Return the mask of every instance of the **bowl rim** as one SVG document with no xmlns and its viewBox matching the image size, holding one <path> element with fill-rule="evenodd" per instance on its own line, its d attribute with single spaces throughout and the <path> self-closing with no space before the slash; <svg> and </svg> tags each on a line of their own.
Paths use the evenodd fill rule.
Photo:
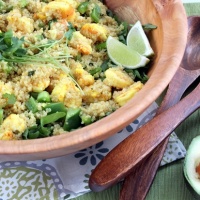
<svg viewBox="0 0 200 200">
<path fill-rule="evenodd" d="M 4 156 L 4 160 L 32 160 L 56 157 L 65 155 L 83 149 L 99 142 L 107 138 L 116 133 L 129 124 L 143 112 L 157 99 L 167 86 L 178 68 L 183 56 L 187 38 L 187 17 L 181 0 L 171 1 L 166 5 L 171 7 L 174 6 L 172 16 L 173 14 L 173 19 L 165 18 L 165 10 L 157 7 L 160 0 L 152 0 L 152 1 L 156 7 L 159 14 L 162 18 L 163 31 L 173 27 L 177 32 L 178 36 L 174 39 L 174 48 L 169 49 L 168 43 L 171 38 L 165 31 L 163 34 L 163 49 L 167 48 L 166 52 L 167 58 L 161 55 L 159 60 L 155 65 L 164 65 L 164 67 L 170 66 L 170 71 L 165 71 L 165 76 L 159 77 L 160 83 L 156 85 L 152 80 L 154 78 L 158 78 L 153 73 L 141 91 L 136 94 L 129 102 L 110 115 L 92 124 L 69 133 L 50 137 L 30 140 L 2 141 L 0 141 L 0 156 Z M 142 103 L 135 105 L 136 101 L 143 99 Z M 97 129 L 101 125 L 101 130 Z M 175 14 L 179 12 L 179 16 Z M 180 12 L 183 15 L 180 17 Z M 131 114 L 134 110 L 134 115 Z M 178 34 L 179 31 L 182 34 Z M 109 121 L 109 124 L 105 123 Z"/>
</svg>

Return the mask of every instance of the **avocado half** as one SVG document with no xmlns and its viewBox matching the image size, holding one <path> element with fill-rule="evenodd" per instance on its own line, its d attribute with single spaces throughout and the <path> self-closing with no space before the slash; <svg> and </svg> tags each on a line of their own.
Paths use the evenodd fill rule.
<svg viewBox="0 0 200 200">
<path fill-rule="evenodd" d="M 196 196 L 200 197 L 200 136 L 198 136 L 194 138 L 189 146 L 185 159 L 184 164 L 184 173 L 185 177 L 190 185 L 196 193 L 195 197 Z"/>
</svg>

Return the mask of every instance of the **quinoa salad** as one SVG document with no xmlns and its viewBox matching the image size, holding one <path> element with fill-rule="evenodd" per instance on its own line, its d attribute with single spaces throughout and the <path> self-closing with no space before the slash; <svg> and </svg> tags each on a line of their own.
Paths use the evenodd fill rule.
<svg viewBox="0 0 200 200">
<path fill-rule="evenodd" d="M 107 53 L 106 46 L 106 41 L 109 35 L 123 42 L 127 31 L 127 24 L 118 20 L 113 14 L 101 1 L 93 0 L 86 1 L 78 0 L 57 0 L 53 1 L 49 0 L 0 0 L 0 140 L 16 140 L 41 138 L 65 133 L 88 125 L 110 114 L 122 106 L 136 94 L 143 86 L 144 82 L 136 70 L 128 70 L 111 62 Z"/>
</svg>

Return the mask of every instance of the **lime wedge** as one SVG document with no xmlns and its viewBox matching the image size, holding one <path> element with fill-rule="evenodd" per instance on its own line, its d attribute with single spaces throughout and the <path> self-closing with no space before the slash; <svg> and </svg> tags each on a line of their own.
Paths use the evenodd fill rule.
<svg viewBox="0 0 200 200">
<path fill-rule="evenodd" d="M 148 57 L 153 56 L 154 54 L 154 52 L 150 45 L 149 41 L 144 31 L 140 22 L 141 21 L 137 21 L 134 25 L 130 30 L 128 33 L 126 41 L 127 41 L 127 46 L 132 49 L 136 51 L 142 55 Z"/>
<path fill-rule="evenodd" d="M 131 49 L 127 46 L 111 36 L 109 36 L 106 43 L 108 55 L 113 62 L 118 65 L 122 66 L 126 68 L 133 69 L 145 66 L 149 61 L 149 59 L 141 55 L 136 51 Z"/>
</svg>

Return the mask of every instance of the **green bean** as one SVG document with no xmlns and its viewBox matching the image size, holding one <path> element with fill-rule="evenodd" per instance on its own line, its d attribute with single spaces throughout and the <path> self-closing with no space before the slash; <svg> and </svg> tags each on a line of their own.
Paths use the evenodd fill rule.
<svg viewBox="0 0 200 200">
<path fill-rule="evenodd" d="M 66 113 L 64 112 L 57 112 L 43 117 L 40 119 L 40 123 L 42 127 L 47 124 L 53 123 L 54 122 L 64 117 L 65 117 Z"/>
<path fill-rule="evenodd" d="M 0 126 L 2 124 L 3 120 L 3 113 L 4 111 L 1 107 L 0 110 Z"/>
<path fill-rule="evenodd" d="M 37 103 L 35 99 L 32 97 L 31 96 L 28 100 L 28 102 L 27 100 L 25 104 L 28 109 L 29 110 L 33 112 L 34 113 L 36 113 L 38 111 L 37 107 Z"/>
<path fill-rule="evenodd" d="M 63 112 L 67 113 L 67 110 L 63 103 L 59 102 L 55 103 L 50 103 L 45 106 L 45 109 L 51 109 L 51 111 L 47 114 L 50 114 L 58 112 Z"/>
<path fill-rule="evenodd" d="M 25 130 L 26 131 L 22 134 L 22 138 L 25 139 L 35 139 L 39 137 L 40 133 L 37 126 L 33 126 L 29 128 Z"/>
<path fill-rule="evenodd" d="M 35 99 L 37 99 L 39 93 L 37 92 L 31 92 L 30 95 L 32 97 Z"/>
<path fill-rule="evenodd" d="M 37 97 L 37 101 L 40 102 L 50 102 L 51 100 L 50 101 L 50 96 L 48 92 L 47 91 L 43 91 L 39 93 Z"/>
<path fill-rule="evenodd" d="M 92 11 L 91 16 L 92 20 L 96 23 L 98 23 L 100 19 L 101 10 L 99 6 L 97 5 L 96 4 Z"/>
<path fill-rule="evenodd" d="M 63 129 L 67 131 L 72 131 L 70 130 L 78 128 L 81 124 L 81 119 L 79 115 L 81 110 L 79 109 L 81 108 L 69 108 L 67 111 L 67 113 L 63 128 Z"/>
<path fill-rule="evenodd" d="M 77 9 L 79 13 L 84 14 L 85 14 L 88 8 L 89 3 L 87 0 L 86 2 L 82 2 L 78 7 Z"/>
<path fill-rule="evenodd" d="M 91 116 L 87 115 L 82 115 L 80 116 L 81 118 L 81 123 L 85 125 L 88 125 L 92 123 L 93 121 Z"/>
<path fill-rule="evenodd" d="M 51 127 L 45 127 L 41 126 L 39 129 L 40 135 L 38 136 L 42 137 L 46 137 L 50 136 L 52 132 Z"/>
</svg>

